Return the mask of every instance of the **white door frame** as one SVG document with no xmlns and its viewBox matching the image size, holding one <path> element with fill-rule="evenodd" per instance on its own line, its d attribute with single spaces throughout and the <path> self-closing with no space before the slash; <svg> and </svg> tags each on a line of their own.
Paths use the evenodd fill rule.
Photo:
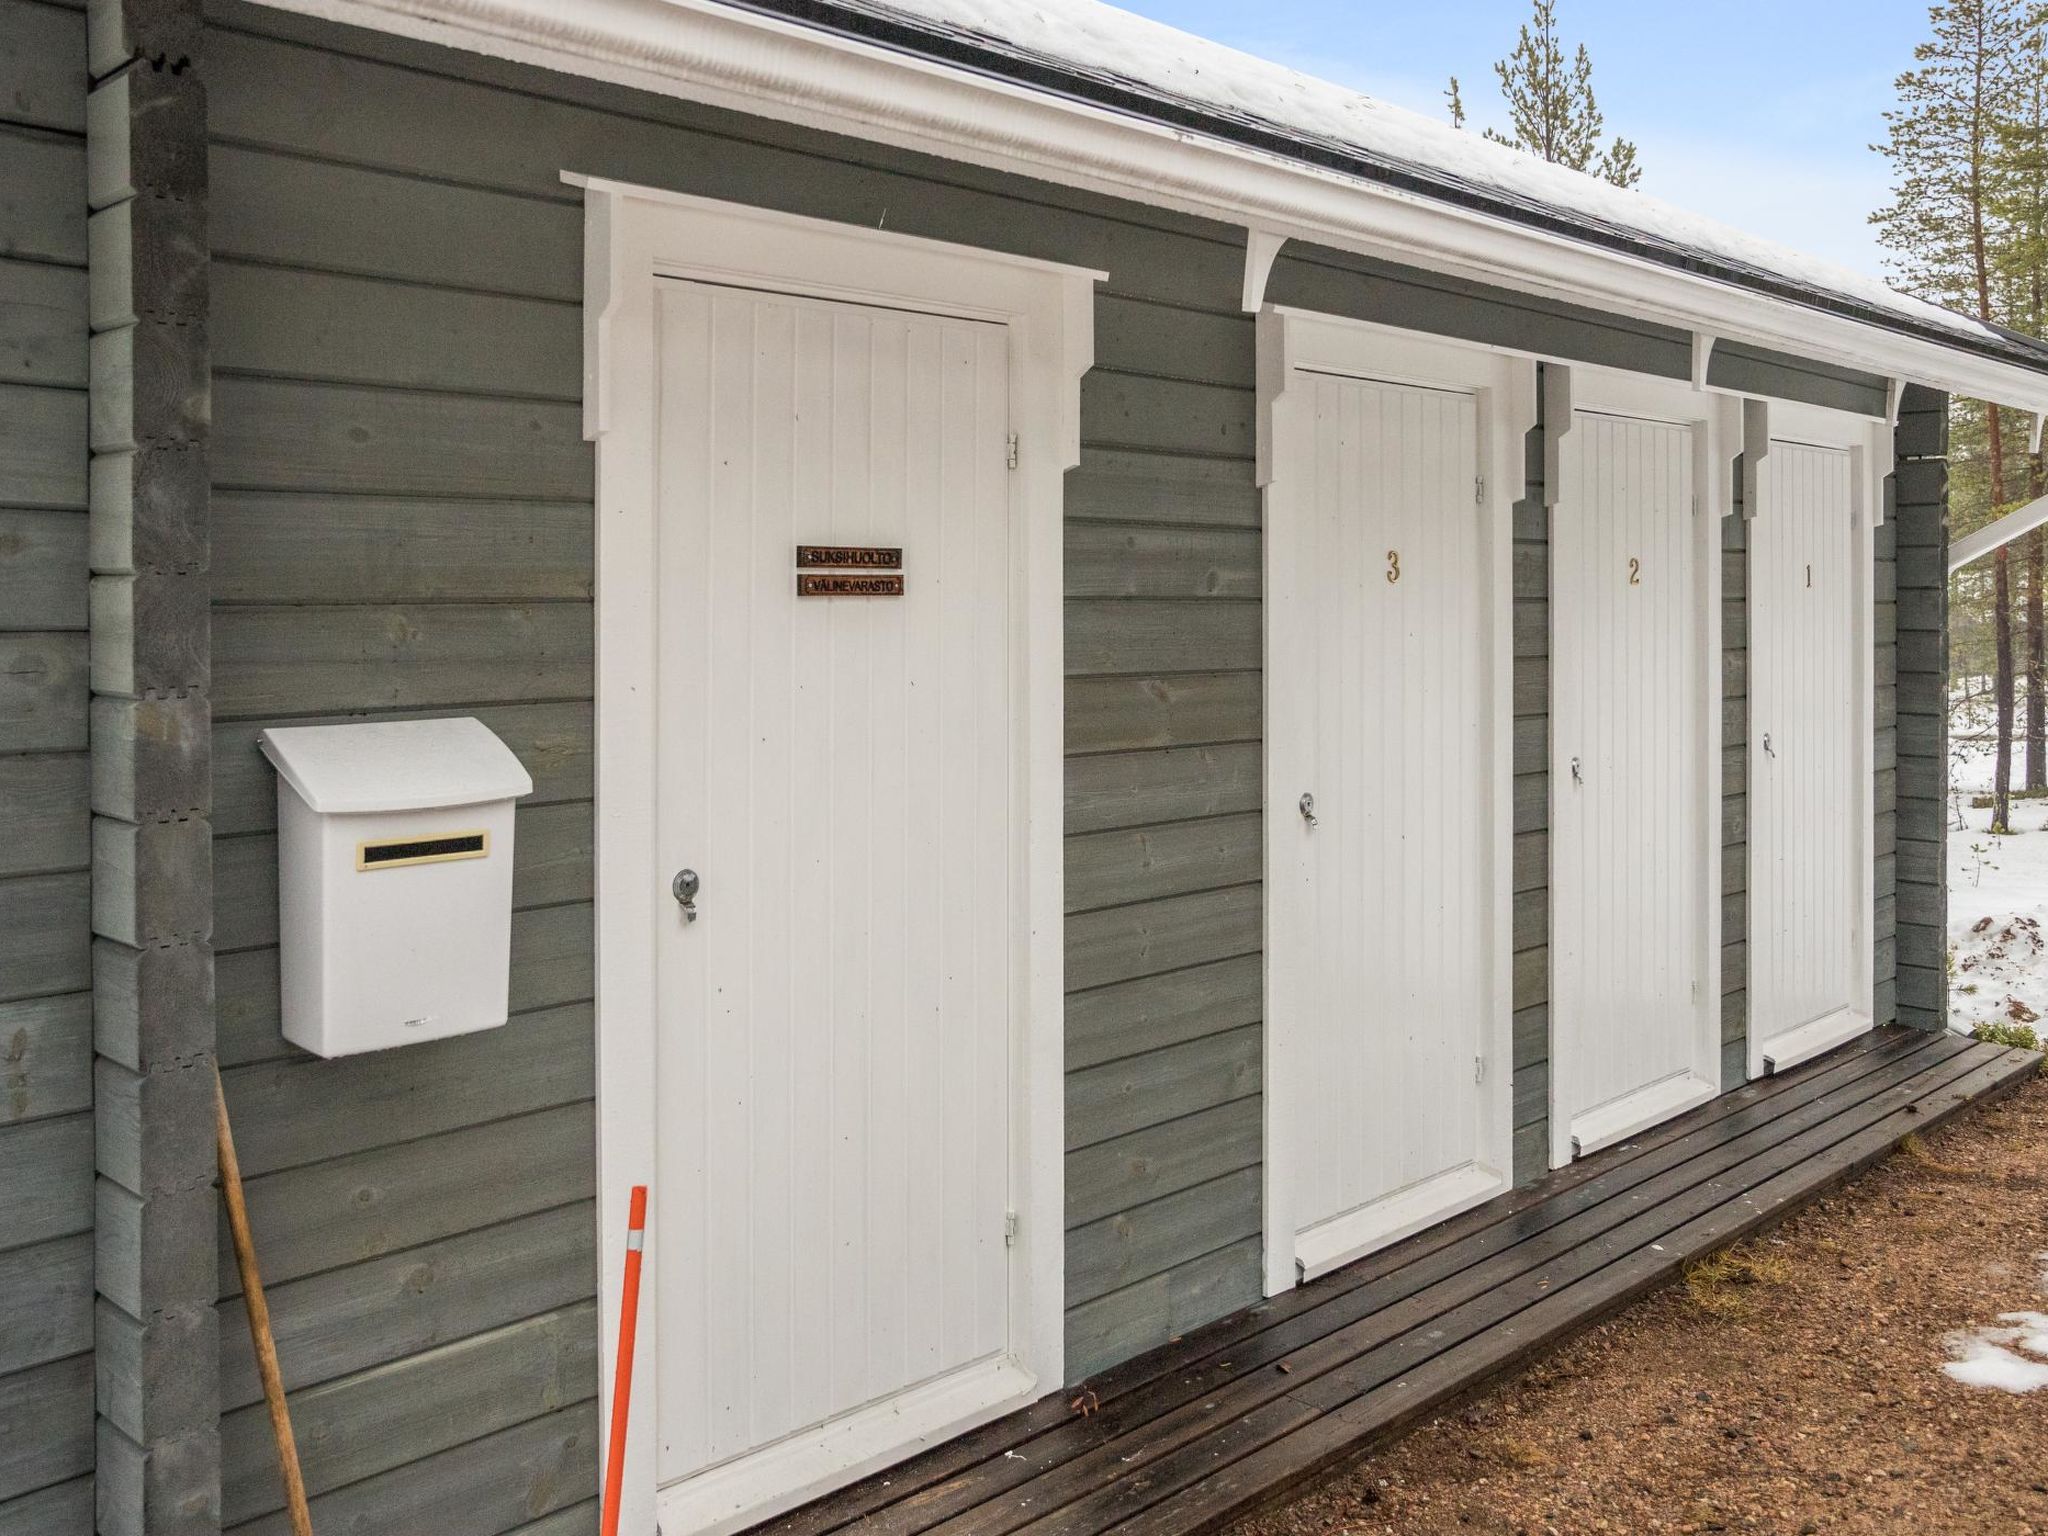
<svg viewBox="0 0 2048 1536">
<path fill-rule="evenodd" d="M 1692 620 L 1699 643 L 1692 708 L 1699 723 L 1702 774 L 1694 821 L 1699 861 L 1700 930 L 1695 936 L 1699 985 L 1691 1027 L 1693 1087 L 1680 1099 L 1657 1105 L 1649 1115 L 1602 1125 L 1594 1135 L 1573 1138 L 1568 1106 L 1561 1100 L 1558 1046 L 1564 1029 L 1553 985 L 1550 989 L 1551 1055 L 1549 1119 L 1551 1165 L 1556 1168 L 1715 1096 L 1721 1091 L 1721 758 L 1722 642 L 1720 565 L 1721 519 L 1733 510 L 1730 466 L 1739 438 L 1740 401 L 1678 381 L 1584 365 L 1549 364 L 1544 378 L 1545 494 L 1552 513 L 1552 633 L 1558 612 L 1555 528 L 1573 515 L 1578 490 L 1570 481 L 1570 456 L 1563 450 L 1578 410 L 1682 424 L 1694 429 L 1694 556 L 1699 577 Z M 1558 704 L 1578 683 L 1558 662 L 1553 645 L 1551 675 L 1550 827 L 1552 881 L 1556 881 L 1558 808 L 1569 783 L 1569 748 L 1554 727 Z M 1557 903 L 1551 903 L 1551 955 L 1558 953 Z"/>
<path fill-rule="evenodd" d="M 1875 894 L 1874 692 L 1875 530 L 1884 520 L 1883 480 L 1893 460 L 1889 421 L 1811 405 L 1760 399 L 1746 402 L 1744 424 L 1744 518 L 1752 522 L 1772 515 L 1775 488 L 1768 448 L 1774 441 L 1847 450 L 1851 465 L 1852 659 L 1856 681 L 1856 727 L 1854 743 L 1860 909 L 1853 917 L 1852 956 L 1856 986 L 1849 1017 L 1833 1015 L 1781 1036 L 1767 1048 L 1757 1028 L 1756 990 L 1746 989 L 1747 1071 L 1752 1079 L 1792 1067 L 1870 1030 L 1875 1016 L 1874 946 Z M 1763 772 L 1760 734 L 1752 729 L 1748 749 L 1748 781 L 1752 796 Z M 1752 867 L 1759 853 L 1753 830 L 1746 849 Z M 1752 651 L 1757 633 L 1753 602 L 1749 617 Z M 1745 901 L 1752 901 L 1757 882 L 1747 879 Z"/>
<path fill-rule="evenodd" d="M 1306 612 L 1295 582 L 1295 520 L 1307 489 L 1287 471 L 1302 462 L 1314 426 L 1303 392 L 1289 389 L 1297 369 L 1471 392 L 1477 397 L 1478 454 L 1488 517 L 1488 739 L 1483 745 L 1491 794 L 1484 807 L 1492 865 L 1491 934 L 1474 938 L 1473 963 L 1485 967 L 1489 1002 L 1482 1030 L 1491 1069 L 1483 1081 L 1487 1163 L 1501 1171 L 1500 1189 L 1512 1178 L 1512 892 L 1513 886 L 1512 513 L 1525 488 L 1525 436 L 1536 420 L 1535 364 L 1523 355 L 1387 327 L 1268 305 L 1258 315 L 1258 474 L 1264 506 L 1266 1005 L 1264 1040 L 1264 1270 L 1266 1295 L 1297 1284 L 1294 1142 L 1288 1109 L 1304 1088 L 1295 1081 L 1290 1045 L 1303 1026 L 1300 980 L 1271 959 L 1287 950 L 1288 892 L 1300 890 L 1309 874 L 1296 798 L 1310 768 L 1301 758 L 1299 725 L 1316 707 L 1300 670 L 1287 664 L 1309 641 Z"/>
<path fill-rule="evenodd" d="M 1019 1217 L 1011 1275 L 1013 1393 L 1001 1401 L 975 1403 L 961 1420 L 923 1425 L 924 1441 L 947 1438 L 1063 1383 L 1063 472 L 1078 462 L 1079 377 L 1092 363 L 1093 271 L 569 174 L 585 192 L 585 435 L 596 442 L 596 825 L 597 1233 L 600 1258 L 601 1410 L 608 1423 L 630 1187 L 656 1178 L 657 935 L 679 916 L 667 885 L 679 851 L 654 847 L 658 630 L 654 305 L 657 276 L 682 277 L 992 321 L 1008 326 L 1016 469 L 1011 478 L 1016 770 L 1012 811 L 1024 920 L 1015 936 L 1011 1198 Z M 657 1495 L 658 1316 L 663 1233 L 649 1226 L 621 1528 L 647 1533 L 660 1515 L 670 1536 L 734 1527 L 762 1518 L 913 1451 L 885 1412 L 834 1420 L 829 1446 L 750 1485 L 744 1474 L 723 1481 L 724 1517 Z"/>
</svg>

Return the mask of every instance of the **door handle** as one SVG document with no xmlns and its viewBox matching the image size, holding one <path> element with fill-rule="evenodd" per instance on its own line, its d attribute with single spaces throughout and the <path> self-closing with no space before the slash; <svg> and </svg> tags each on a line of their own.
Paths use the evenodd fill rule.
<svg viewBox="0 0 2048 1536">
<path fill-rule="evenodd" d="M 1570 771 L 1574 785 L 1583 785 L 1584 781 L 1581 766 L 1581 759 L 1575 755 L 1570 762 Z"/>
<path fill-rule="evenodd" d="M 1298 810 L 1306 825 L 1311 829 L 1318 825 L 1318 820 L 1315 814 L 1315 800 L 1312 793 L 1304 793 L 1300 798 L 1298 804 Z"/>
<path fill-rule="evenodd" d="M 695 899 L 700 889 L 700 877 L 694 869 L 684 868 L 678 871 L 672 880 L 671 891 L 682 911 L 685 922 L 694 922 L 698 916 Z"/>
<path fill-rule="evenodd" d="M 1769 732 L 1764 732 L 1762 740 L 1763 751 L 1774 759 L 1776 755 L 1771 736 Z"/>
</svg>

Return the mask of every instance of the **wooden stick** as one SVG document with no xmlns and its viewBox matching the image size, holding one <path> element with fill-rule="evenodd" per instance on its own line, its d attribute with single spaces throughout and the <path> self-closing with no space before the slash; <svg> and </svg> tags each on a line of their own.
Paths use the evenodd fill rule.
<svg viewBox="0 0 2048 1536">
<path fill-rule="evenodd" d="M 222 1184 L 252 1340 L 271 1423 L 293 1536 L 313 1536 L 313 1530 L 269 1315 L 258 1268 L 224 1091 L 216 1066 L 216 1140 Z"/>
</svg>

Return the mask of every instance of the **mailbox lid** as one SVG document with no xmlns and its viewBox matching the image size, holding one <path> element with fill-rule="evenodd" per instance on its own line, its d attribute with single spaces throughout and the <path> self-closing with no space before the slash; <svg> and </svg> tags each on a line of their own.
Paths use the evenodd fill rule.
<svg viewBox="0 0 2048 1536">
<path fill-rule="evenodd" d="M 269 728 L 258 735 L 262 752 L 312 811 L 329 814 L 355 814 L 444 807 L 514 799 L 532 792 L 532 779 L 509 748 L 482 721 L 469 717 Z"/>
</svg>

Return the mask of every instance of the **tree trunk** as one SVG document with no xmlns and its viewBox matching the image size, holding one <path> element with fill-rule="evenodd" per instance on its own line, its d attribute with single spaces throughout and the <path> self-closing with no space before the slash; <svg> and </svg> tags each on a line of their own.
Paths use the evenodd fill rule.
<svg viewBox="0 0 2048 1536">
<path fill-rule="evenodd" d="M 2044 543 L 2044 530 L 2036 528 L 2026 538 L 2027 593 L 2026 604 L 2027 668 L 2025 787 L 2030 791 L 2048 791 L 2048 699 L 2044 699 L 2044 681 L 2048 681 L 2048 665 L 2044 665 L 2044 574 L 2048 574 L 2048 543 Z M 2031 325 L 2038 332 L 2043 311 L 2042 273 L 2038 264 L 2033 264 L 2030 273 Z M 2030 452 L 2028 460 L 2028 498 L 2037 500 L 2044 494 L 2044 464 L 2041 452 Z M 2040 97 L 2037 85 L 2035 100 L 2036 120 L 2040 119 Z"/>
<path fill-rule="evenodd" d="M 2044 680 L 2048 680 L 2048 655 L 2044 655 L 2044 573 L 2048 573 L 2048 546 L 2044 546 L 2044 531 L 2038 528 L 2027 534 L 2025 548 L 2027 579 L 2025 620 L 2027 647 L 2025 787 L 2030 791 L 2048 791 L 2048 699 L 2044 699 Z"/>
<path fill-rule="evenodd" d="M 2015 690 L 2009 546 L 2001 546 L 1994 555 L 1994 595 L 1996 735 L 1992 830 L 1999 833 L 2010 832 L 2010 802 L 2015 714 Z M 1992 405 L 1987 406 L 1987 430 L 1992 516 L 2001 516 L 2003 500 L 2003 455 L 1999 407 Z"/>
<path fill-rule="evenodd" d="M 1992 133 L 1986 96 L 1988 55 L 1985 49 L 1985 18 L 1981 10 L 1976 13 L 1977 39 L 1970 118 L 1968 201 L 1970 236 L 1979 319 L 1989 324 L 1993 318 L 1990 284 L 1991 266 L 1986 233 L 1986 161 Z M 2002 545 L 1995 553 L 1994 617 L 1995 621 L 1997 727 L 1992 830 L 2009 832 L 2014 686 L 2008 548 Z M 1990 513 L 1994 519 L 2002 514 L 2004 497 L 2003 452 L 1999 407 L 1986 402 Z"/>
<path fill-rule="evenodd" d="M 1994 554 L 1994 598 L 1996 669 L 1996 747 L 1992 831 L 1998 833 L 2010 832 L 2010 797 L 2014 714 L 2013 634 L 2009 571 L 2009 547 L 2001 546 Z"/>
</svg>

